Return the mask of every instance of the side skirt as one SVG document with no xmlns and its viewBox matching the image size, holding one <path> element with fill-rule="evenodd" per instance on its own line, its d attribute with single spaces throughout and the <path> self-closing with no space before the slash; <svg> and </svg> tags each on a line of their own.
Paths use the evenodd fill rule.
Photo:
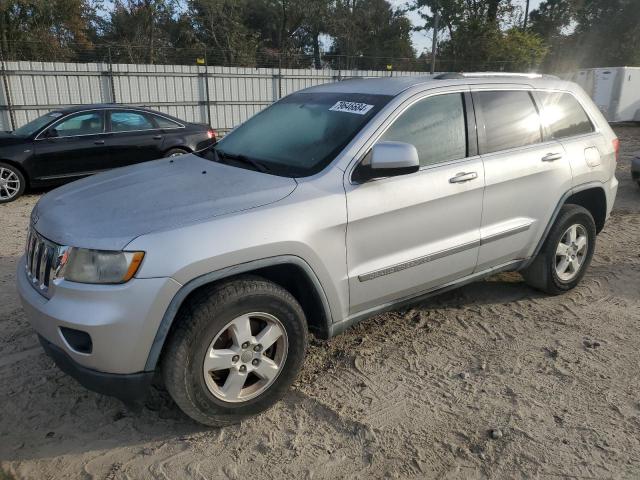
<svg viewBox="0 0 640 480">
<path fill-rule="evenodd" d="M 361 321 L 380 313 L 400 308 L 420 302 L 428 298 L 460 287 L 500 272 L 518 270 L 527 262 L 527 258 L 513 261 L 484 270 L 462 278 L 441 286 L 390 302 L 356 313 L 339 322 L 332 324 L 330 328 L 330 337 L 340 334 L 350 327 Z"/>
</svg>

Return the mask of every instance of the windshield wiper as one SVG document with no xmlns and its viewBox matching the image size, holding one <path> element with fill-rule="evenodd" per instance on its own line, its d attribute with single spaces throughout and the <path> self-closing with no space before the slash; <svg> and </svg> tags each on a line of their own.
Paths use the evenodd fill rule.
<svg viewBox="0 0 640 480">
<path fill-rule="evenodd" d="M 213 154 L 215 161 L 222 163 L 227 163 L 224 159 L 228 159 L 242 163 L 252 166 L 256 170 L 265 173 L 269 171 L 268 167 L 262 163 L 244 155 L 238 154 L 233 154 L 222 151 L 217 149 L 214 146 L 211 150 Z"/>
</svg>

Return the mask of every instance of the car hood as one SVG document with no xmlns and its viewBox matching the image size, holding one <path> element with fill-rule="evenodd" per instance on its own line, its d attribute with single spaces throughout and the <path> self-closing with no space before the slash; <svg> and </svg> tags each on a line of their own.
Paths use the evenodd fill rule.
<svg viewBox="0 0 640 480">
<path fill-rule="evenodd" d="M 32 212 L 31 222 L 39 233 L 53 241 L 65 245 L 97 249 L 114 250 L 122 249 L 137 236 L 159 230 L 165 230 L 203 221 L 218 216 L 250 209 L 276 202 L 290 194 L 297 185 L 296 180 L 216 163 L 191 154 L 171 159 L 157 160 L 115 170 L 83 179 L 54 190 L 43 196 Z"/>
</svg>

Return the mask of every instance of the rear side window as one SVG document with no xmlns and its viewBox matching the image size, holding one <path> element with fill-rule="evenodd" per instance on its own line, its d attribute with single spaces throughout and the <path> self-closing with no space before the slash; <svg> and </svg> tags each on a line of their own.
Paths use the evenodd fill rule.
<svg viewBox="0 0 640 480">
<path fill-rule="evenodd" d="M 555 92 L 537 92 L 542 102 L 542 120 L 552 138 L 559 139 L 593 132 L 594 128 L 588 116 L 580 104 L 571 94 Z"/>
<path fill-rule="evenodd" d="M 137 112 L 117 111 L 111 111 L 111 132 L 123 132 L 132 131 L 147 130 L 156 128 L 151 121 L 146 115 Z"/>
<path fill-rule="evenodd" d="M 533 102 L 531 95 L 526 91 L 482 91 L 473 93 L 473 98 L 477 114 L 479 127 L 485 126 L 482 132 L 485 138 L 483 153 L 488 153 L 535 144 L 542 141 L 540 118 Z"/>
<path fill-rule="evenodd" d="M 460 159 L 466 157 L 467 147 L 464 108 L 462 94 L 457 93 L 432 96 L 417 102 L 405 111 L 391 126 L 380 139 L 380 141 L 395 141 L 408 143 L 414 145 L 417 149 L 421 166 L 433 164 Z"/>
<path fill-rule="evenodd" d="M 175 122 L 164 117 L 159 116 L 157 115 L 153 115 L 154 119 L 159 128 L 167 129 L 174 128 L 179 128 L 182 126 L 176 122 Z"/>
</svg>

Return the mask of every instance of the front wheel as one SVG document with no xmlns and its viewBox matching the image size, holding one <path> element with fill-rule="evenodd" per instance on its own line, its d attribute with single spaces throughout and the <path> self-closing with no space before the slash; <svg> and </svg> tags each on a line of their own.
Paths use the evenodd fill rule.
<svg viewBox="0 0 640 480">
<path fill-rule="evenodd" d="M 2 162 L 0 162 L 0 203 L 7 203 L 13 201 L 23 194 L 26 186 L 25 179 L 20 170 L 13 166 Z"/>
<path fill-rule="evenodd" d="M 541 250 L 529 267 L 522 272 L 526 282 L 532 286 L 547 293 L 556 295 L 572 289 L 578 284 L 584 275 L 593 255 L 595 247 L 596 229 L 594 220 L 589 211 L 578 205 L 569 204 L 562 207 L 556 221 L 549 232 Z"/>
<path fill-rule="evenodd" d="M 265 411 L 280 399 L 294 380 L 302 365 L 307 345 L 307 322 L 301 307 L 292 295 L 280 286 L 259 277 L 242 277 L 199 290 L 181 310 L 175 321 L 177 325 L 170 338 L 162 362 L 162 372 L 167 389 L 179 407 L 189 416 L 201 423 L 213 426 L 220 426 L 238 422 L 247 417 Z"/>
</svg>

